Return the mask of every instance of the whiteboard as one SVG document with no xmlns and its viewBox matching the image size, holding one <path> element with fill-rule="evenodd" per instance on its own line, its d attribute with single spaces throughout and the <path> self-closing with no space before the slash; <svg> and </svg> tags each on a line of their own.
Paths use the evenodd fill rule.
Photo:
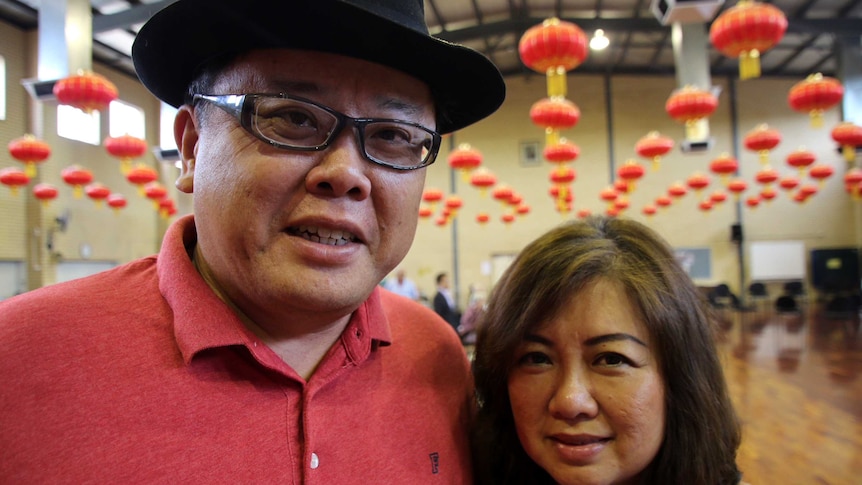
<svg viewBox="0 0 862 485">
<path fill-rule="evenodd" d="M 773 280 L 806 280 L 806 259 L 805 246 L 802 241 L 759 241 L 750 243 L 750 280 L 754 281 Z"/>
</svg>

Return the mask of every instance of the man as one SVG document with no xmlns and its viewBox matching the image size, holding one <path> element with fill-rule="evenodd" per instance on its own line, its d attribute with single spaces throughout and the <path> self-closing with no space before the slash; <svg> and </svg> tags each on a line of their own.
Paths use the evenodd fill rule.
<svg viewBox="0 0 862 485">
<path fill-rule="evenodd" d="M 461 315 L 457 308 L 457 305 L 453 297 L 449 288 L 448 277 L 448 273 L 442 272 L 436 276 L 437 291 L 434 297 L 433 304 L 434 311 L 442 318 L 458 333 L 458 328 L 460 324 Z"/>
<path fill-rule="evenodd" d="M 387 290 L 405 297 L 418 301 L 420 297 L 418 289 L 413 281 L 406 277 L 406 272 L 402 269 L 398 269 L 394 278 L 390 278 L 385 282 L 384 286 Z"/>
<path fill-rule="evenodd" d="M 482 54 L 428 37 L 421 0 L 390 0 L 179 0 L 155 15 L 138 33 L 132 52 L 141 81 L 159 98 L 179 108 L 174 130 L 183 164 L 177 187 L 194 195 L 194 213 L 171 225 L 159 254 L 83 280 L 43 288 L 0 303 L 0 474 L 6 482 L 187 483 L 468 483 L 470 467 L 466 431 L 472 390 L 468 363 L 457 338 L 432 311 L 378 289 L 378 282 L 402 260 L 414 237 L 426 165 L 434 161 L 441 134 L 457 130 L 492 113 L 503 102 L 504 86 L 499 72 Z"/>
</svg>

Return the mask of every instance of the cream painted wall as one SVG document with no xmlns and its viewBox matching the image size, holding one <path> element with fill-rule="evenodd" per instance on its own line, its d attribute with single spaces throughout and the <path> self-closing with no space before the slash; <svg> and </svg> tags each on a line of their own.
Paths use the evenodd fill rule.
<svg viewBox="0 0 862 485">
<path fill-rule="evenodd" d="M 712 255 L 712 278 L 697 281 L 705 286 L 726 282 L 736 293 L 740 291 L 738 246 L 730 241 L 730 226 L 739 220 L 744 226 L 743 266 L 748 273 L 748 244 L 753 241 L 788 240 L 804 241 L 806 249 L 858 246 L 856 232 L 860 222 L 857 205 L 842 188 L 846 166 L 828 132 L 841 118 L 838 108 L 826 112 L 824 128 L 813 129 L 807 116 L 793 111 L 786 104 L 787 91 L 799 80 L 761 79 L 740 82 L 734 79 L 713 79 L 713 83 L 721 88 L 719 108 L 709 121 L 714 144 L 708 152 L 682 153 L 678 144 L 684 137 L 684 127 L 665 114 L 664 103 L 676 86 L 672 77 L 614 76 L 607 85 L 603 76 L 569 75 L 567 97 L 581 109 L 580 124 L 562 134 L 581 147 L 581 155 L 573 165 L 579 175 L 573 186 L 575 197 L 574 211 L 584 208 L 601 213 L 607 205 L 597 197 L 600 190 L 611 183 L 611 171 L 633 157 L 648 170 L 629 197 L 631 207 L 623 215 L 647 223 L 667 239 L 673 247 L 709 247 Z M 438 227 L 432 220 L 420 220 L 415 242 L 402 266 L 428 296 L 434 293 L 434 276 L 439 270 L 458 274 L 460 304 L 465 304 L 469 284 L 490 288 L 493 279 L 486 271 L 496 254 L 514 254 L 527 243 L 565 218 L 556 212 L 548 192 L 551 164 L 544 162 L 538 167 L 522 167 L 519 162 L 519 144 L 528 140 L 544 142 L 542 132 L 528 119 L 530 105 L 546 95 L 543 77 L 510 77 L 506 104 L 491 117 L 454 135 L 455 145 L 466 142 L 483 152 L 485 165 L 503 182 L 513 185 L 533 210 L 507 228 L 500 222 L 501 204 L 481 195 L 458 175 L 454 191 L 465 200 L 457 219 L 457 239 L 453 245 L 452 226 Z M 784 175 L 797 173 L 785 164 L 786 155 L 801 145 L 817 153 L 819 162 L 831 165 L 836 171 L 815 197 L 803 204 L 794 203 L 783 190 L 775 200 L 752 210 L 729 199 L 706 214 L 699 210 L 696 203 L 721 185 L 721 180 L 709 172 L 709 161 L 723 153 L 735 154 L 740 160 L 741 176 L 750 182 L 746 196 L 760 191 L 753 176 L 761 167 L 756 154 L 742 147 L 742 137 L 763 122 L 783 133 L 783 140 L 770 157 L 770 165 Z M 694 172 L 710 174 L 713 183 L 699 197 L 693 192 L 649 219 L 640 210 L 666 191 L 671 183 L 685 180 Z M 651 170 L 649 162 L 638 157 L 633 148 L 638 139 L 655 129 L 677 141 L 677 147 L 663 159 L 658 170 Z M 447 158 L 451 142 L 446 141 L 437 163 L 428 168 L 426 186 L 452 192 Z M 493 221 L 481 228 L 474 220 L 479 210 L 491 213 Z M 731 87 L 736 90 L 738 125 L 731 118 Z M 612 119 L 613 154 L 611 158 L 608 137 L 608 102 Z M 453 267 L 453 248 L 457 247 L 458 267 Z"/>
<path fill-rule="evenodd" d="M 708 153 L 683 154 L 677 149 L 664 158 L 658 171 L 649 170 L 630 197 L 631 207 L 624 215 L 648 223 L 676 247 L 706 247 L 712 250 L 712 278 L 702 284 L 726 282 L 739 293 L 738 248 L 729 240 L 730 226 L 737 221 L 737 209 L 731 200 L 707 214 L 698 211 L 694 193 L 648 220 L 639 210 L 676 181 L 682 181 L 695 171 L 707 172 L 709 161 L 723 152 L 739 153 L 743 176 L 750 180 L 759 167 L 756 155 L 738 147 L 744 134 L 763 121 L 784 133 L 784 140 L 772 155 L 772 165 L 783 173 L 791 173 L 783 158 L 801 144 L 817 153 L 821 161 L 835 167 L 836 173 L 813 199 L 799 206 L 785 195 L 755 210 L 740 208 L 746 241 L 802 240 L 808 249 L 859 245 L 860 209 L 843 190 L 841 178 L 846 168 L 829 137 L 829 129 L 841 118 L 837 108 L 826 113 L 825 128 L 812 130 L 806 116 L 792 111 L 786 105 L 786 93 L 797 80 L 779 79 L 737 80 L 713 79 L 722 89 L 719 108 L 709 123 L 716 143 Z M 457 276 L 460 302 L 464 305 L 469 284 L 489 289 L 493 281 L 488 271 L 495 257 L 515 254 L 530 241 L 566 218 L 557 213 L 548 192 L 551 165 L 543 161 L 539 166 L 523 167 L 519 159 L 521 142 L 543 142 L 543 134 L 527 117 L 531 104 L 545 96 L 545 80 L 541 75 L 508 78 L 508 98 L 498 113 L 445 139 L 437 163 L 427 169 L 427 186 L 458 193 L 465 201 L 457 219 L 457 238 L 451 226 L 437 227 L 432 220 L 420 220 L 413 247 L 401 265 L 427 296 L 434 296 L 434 275 L 442 270 Z M 93 247 L 92 259 L 122 263 L 157 252 L 166 223 L 153 212 L 150 202 L 139 197 L 101 146 L 90 146 L 56 137 L 54 103 L 31 103 L 18 81 L 35 73 L 36 35 L 0 23 L 0 52 L 7 60 L 8 119 L 0 122 L 0 143 L 6 144 L 40 122 L 54 153 L 41 170 L 41 179 L 61 187 L 61 197 L 41 212 L 42 227 L 48 227 L 55 216 L 68 210 L 71 216 L 68 230 L 55 238 L 55 250 L 68 260 L 79 260 L 79 246 L 85 242 Z M 562 134 L 581 146 L 581 156 L 573 165 L 579 175 L 573 186 L 576 211 L 584 207 L 600 213 L 605 207 L 597 193 L 612 182 L 612 169 L 635 157 L 634 144 L 642 136 L 655 129 L 680 142 L 684 128 L 668 117 L 663 106 L 677 82 L 672 77 L 579 75 L 576 71 L 568 77 L 568 96 L 583 112 L 578 126 Z M 514 186 L 533 210 L 507 228 L 500 221 L 502 205 L 469 185 L 458 173 L 453 177 L 446 161 L 450 146 L 466 142 L 479 149 L 500 182 Z M 95 172 L 97 180 L 126 195 L 130 206 L 116 215 L 106 208 L 97 209 L 89 199 L 75 199 L 59 177 L 60 170 L 73 162 L 85 165 Z M 27 197 L 12 198 L 4 186 L 0 190 L 0 260 L 22 261 L 27 243 L 25 220 Z M 159 102 L 133 79 L 96 64 L 96 71 L 110 78 L 118 87 L 121 99 L 146 109 L 148 141 L 158 139 Z M 141 160 L 162 170 L 162 183 L 169 188 L 182 213 L 191 212 L 191 197 L 177 192 L 172 186 L 178 172 L 149 154 Z M 491 213 L 492 222 L 480 228 L 474 218 L 479 211 Z M 53 258 L 45 257 L 45 285 L 53 281 Z M 737 126 L 731 118 L 731 87 L 736 91 Z M 0 153 L 0 167 L 17 165 L 4 149 Z M 107 120 L 103 118 L 103 137 L 107 135 Z M 457 252 L 458 265 L 452 267 Z"/>
</svg>

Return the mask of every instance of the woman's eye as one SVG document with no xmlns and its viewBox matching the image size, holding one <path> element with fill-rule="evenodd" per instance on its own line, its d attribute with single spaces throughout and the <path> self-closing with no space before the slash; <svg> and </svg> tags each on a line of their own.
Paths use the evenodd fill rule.
<svg viewBox="0 0 862 485">
<path fill-rule="evenodd" d="M 548 356 L 540 352 L 528 352 L 520 358 L 518 363 L 522 365 L 534 366 L 541 365 L 545 365 L 550 363 Z"/>
<path fill-rule="evenodd" d="M 613 367 L 617 367 L 623 365 L 632 365 L 631 360 L 619 354 L 615 353 L 606 353 L 600 355 L 595 362 L 600 365 L 608 366 Z"/>
</svg>

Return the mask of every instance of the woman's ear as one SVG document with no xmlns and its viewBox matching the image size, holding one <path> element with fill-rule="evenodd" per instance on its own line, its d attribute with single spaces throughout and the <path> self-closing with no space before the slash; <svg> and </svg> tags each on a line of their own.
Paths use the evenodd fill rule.
<svg viewBox="0 0 862 485">
<path fill-rule="evenodd" d="M 174 121 L 174 134 L 178 149 L 182 165 L 180 174 L 175 184 L 180 191 L 186 193 L 193 193 L 195 160 L 198 137 L 198 133 L 197 120 L 192 106 L 184 105 L 178 111 Z"/>
</svg>

